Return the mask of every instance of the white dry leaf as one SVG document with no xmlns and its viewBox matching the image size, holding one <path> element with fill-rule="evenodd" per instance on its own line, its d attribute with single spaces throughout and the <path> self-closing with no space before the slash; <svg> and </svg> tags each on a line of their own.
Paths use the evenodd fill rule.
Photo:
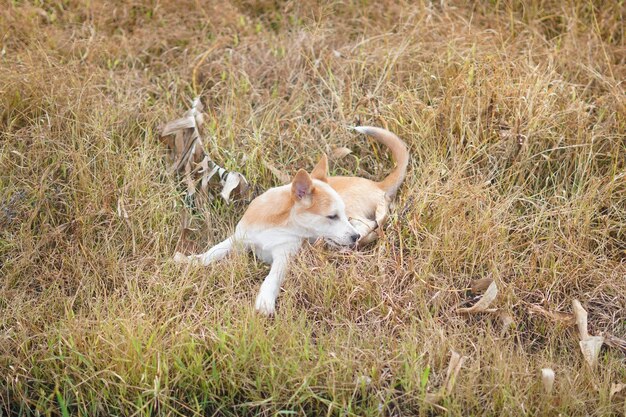
<svg viewBox="0 0 626 417">
<path fill-rule="evenodd" d="M 225 180 L 221 182 L 223 186 L 223 189 L 220 195 L 226 202 L 230 202 L 230 196 L 233 191 L 239 187 L 240 194 L 244 192 L 248 188 L 248 184 L 244 176 L 237 172 L 229 172 L 227 175 Z"/>
<path fill-rule="evenodd" d="M 191 161 L 187 160 L 185 167 L 184 179 L 187 187 L 187 194 L 188 196 L 192 196 L 195 194 L 196 186 L 192 173 Z"/>
<path fill-rule="evenodd" d="M 588 324 L 587 320 L 588 316 L 586 310 L 584 309 L 579 301 L 575 299 L 572 301 L 572 305 L 579 333 L 580 340 L 585 340 L 589 338 L 588 329 Z"/>
<path fill-rule="evenodd" d="M 204 123 L 203 106 L 198 97 L 193 102 L 191 107 L 182 118 L 167 123 L 163 128 L 161 134 L 161 141 L 167 145 L 169 149 L 168 161 L 170 164 L 168 170 L 181 176 L 186 187 L 188 196 L 195 196 L 199 184 L 203 196 L 211 200 L 213 196 L 208 193 L 211 179 L 219 173 L 219 180 L 214 181 L 222 186 L 220 194 L 228 203 L 236 193 L 240 194 L 248 190 L 248 184 L 242 174 L 235 172 L 229 172 L 212 161 L 206 152 L 198 128 Z"/>
<path fill-rule="evenodd" d="M 184 118 L 177 119 L 166 124 L 162 129 L 161 136 L 168 136 L 175 133 L 180 130 L 187 129 L 196 128 L 197 123 L 195 117 L 191 116 L 183 117 Z"/>
<path fill-rule="evenodd" d="M 200 164 L 201 169 L 200 172 L 202 176 L 201 183 L 201 191 L 204 193 L 208 193 L 208 186 L 211 179 L 217 172 L 219 168 L 216 164 L 209 170 L 209 163 L 211 162 L 208 156 L 205 156 Z"/>
<path fill-rule="evenodd" d="M 614 395 L 618 394 L 619 393 L 626 388 L 626 384 L 624 383 L 612 383 L 611 386 L 610 390 L 609 399 L 612 399 Z"/>
<path fill-rule="evenodd" d="M 117 205 L 117 215 L 121 218 L 125 219 L 129 219 L 129 216 L 125 208 L 123 201 L 124 200 L 120 197 L 118 200 Z"/>
<path fill-rule="evenodd" d="M 446 373 L 446 376 L 443 384 L 437 393 L 427 393 L 425 397 L 425 401 L 431 404 L 436 405 L 452 392 L 457 380 L 458 374 L 466 357 L 463 357 L 454 351 L 451 351 L 451 356 Z"/>
<path fill-rule="evenodd" d="M 604 338 L 601 336 L 590 336 L 587 340 L 581 341 L 579 343 L 583 356 L 588 364 L 593 369 L 597 366 L 599 354 L 604 341 Z"/>
<path fill-rule="evenodd" d="M 445 389 L 446 395 L 451 393 L 453 389 L 456 382 L 457 377 L 461 367 L 466 358 L 461 356 L 455 351 L 451 351 L 451 357 L 446 374 L 446 380 Z"/>
<path fill-rule="evenodd" d="M 161 136 L 162 140 L 170 135 L 176 135 L 173 142 L 174 162 L 169 168 L 170 172 L 175 172 L 179 171 L 189 162 L 199 162 L 202 158 L 204 152 L 198 128 L 203 122 L 201 111 L 203 107 L 198 98 L 193 101 L 192 108 L 185 113 L 183 118 L 177 119 L 166 124 L 162 129 Z M 165 142 L 171 145 L 172 141 L 166 140 Z"/>
<path fill-rule="evenodd" d="M 541 371 L 541 375 L 542 383 L 545 393 L 549 395 L 552 393 L 555 379 L 555 371 L 550 368 L 542 368 Z"/>
<path fill-rule="evenodd" d="M 331 157 L 334 160 L 339 160 L 352 153 L 352 152 L 349 148 L 345 147 L 339 147 L 332 150 Z"/>
<path fill-rule="evenodd" d="M 498 288 L 494 280 L 489 286 L 484 294 L 480 300 L 474 305 L 468 308 L 458 308 L 457 311 L 459 313 L 467 313 L 472 314 L 484 312 L 490 312 L 492 313 L 498 310 L 493 308 L 488 308 L 498 295 Z"/>
<path fill-rule="evenodd" d="M 572 301 L 572 305 L 579 332 L 579 336 L 580 340 L 579 344 L 582 354 L 589 366 L 594 370 L 598 362 L 599 353 L 604 342 L 604 337 L 600 336 L 590 336 L 588 330 L 587 313 L 579 301 L 575 299 Z"/>
</svg>

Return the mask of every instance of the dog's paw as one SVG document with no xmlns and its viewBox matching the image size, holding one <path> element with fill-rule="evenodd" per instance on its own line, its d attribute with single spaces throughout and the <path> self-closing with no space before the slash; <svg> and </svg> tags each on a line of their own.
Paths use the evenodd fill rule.
<svg viewBox="0 0 626 417">
<path fill-rule="evenodd" d="M 175 263 L 189 263 L 189 258 L 183 254 L 179 252 L 176 252 L 173 259 Z"/>
<path fill-rule="evenodd" d="M 255 303 L 255 307 L 257 312 L 263 315 L 268 316 L 274 315 L 275 311 L 275 298 L 271 294 L 265 293 L 262 290 L 258 295 Z"/>
</svg>

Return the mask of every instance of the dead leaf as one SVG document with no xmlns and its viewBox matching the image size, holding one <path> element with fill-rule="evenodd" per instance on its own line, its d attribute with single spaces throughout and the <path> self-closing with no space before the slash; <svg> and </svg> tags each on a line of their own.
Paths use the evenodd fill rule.
<svg viewBox="0 0 626 417">
<path fill-rule="evenodd" d="M 198 97 L 193 102 L 191 108 L 180 118 L 167 123 L 161 130 L 161 140 L 168 148 L 169 171 L 179 173 L 187 189 L 187 196 L 195 196 L 199 184 L 201 191 L 200 195 L 211 201 L 212 196 L 209 192 L 211 180 L 221 187 L 220 195 L 228 202 L 236 195 L 240 196 L 249 188 L 248 183 L 243 175 L 237 172 L 229 172 L 212 161 L 205 150 L 202 138 L 199 131 L 200 126 L 204 123 L 203 106 Z M 216 174 L 220 175 L 214 180 Z"/>
<path fill-rule="evenodd" d="M 587 340 L 581 341 L 579 343 L 581 350 L 586 361 L 593 370 L 597 366 L 599 354 L 604 341 L 604 338 L 601 336 L 590 336 Z"/>
<path fill-rule="evenodd" d="M 475 280 L 473 280 L 471 284 L 471 292 L 474 294 L 478 294 L 482 293 L 490 286 L 493 281 L 493 279 L 489 277 L 485 277 Z"/>
<path fill-rule="evenodd" d="M 340 147 L 333 149 L 331 153 L 331 158 L 334 160 L 339 160 L 352 153 L 352 152 L 349 148 L 345 147 Z"/>
<path fill-rule="evenodd" d="M 497 285 L 494 280 L 488 287 L 486 291 L 480 300 L 476 304 L 471 307 L 467 308 L 458 308 L 456 311 L 459 313 L 468 313 L 472 314 L 484 312 L 496 312 L 498 309 L 490 309 L 488 308 L 495 299 L 498 293 Z"/>
<path fill-rule="evenodd" d="M 117 213 L 119 217 L 125 219 L 129 219 L 129 216 L 124 206 L 123 200 L 121 197 L 118 199 L 117 208 Z"/>
<path fill-rule="evenodd" d="M 221 182 L 223 186 L 223 189 L 220 195 L 227 203 L 230 202 L 230 196 L 236 189 L 240 194 L 248 190 L 248 184 L 245 178 L 242 174 L 235 172 L 229 172 L 226 176 L 225 180 Z"/>
<path fill-rule="evenodd" d="M 192 196 L 195 194 L 196 186 L 195 182 L 193 178 L 192 173 L 191 161 L 187 160 L 185 167 L 184 180 L 187 187 L 187 194 L 188 196 Z"/>
<path fill-rule="evenodd" d="M 196 128 L 196 121 L 195 117 L 191 116 L 187 116 L 179 119 L 177 119 L 168 123 L 162 128 L 161 137 L 165 137 L 173 134 L 180 130 L 187 129 L 191 129 Z"/>
<path fill-rule="evenodd" d="M 180 220 L 181 224 L 181 234 L 177 243 L 176 247 L 177 251 L 185 252 L 188 253 L 193 252 L 194 244 L 190 237 L 195 229 L 191 227 L 192 219 L 187 209 L 183 209 Z"/>
<path fill-rule="evenodd" d="M 446 381 L 445 388 L 446 394 L 450 394 L 455 385 L 458 374 L 462 365 L 466 358 L 460 356 L 456 351 L 451 351 L 451 357 L 448 368 L 446 374 Z"/>
<path fill-rule="evenodd" d="M 545 393 L 549 395 L 552 393 L 555 379 L 555 372 L 550 368 L 542 368 L 541 371 L 542 384 L 544 389 Z"/>
<path fill-rule="evenodd" d="M 609 399 L 612 399 L 614 395 L 618 394 L 619 393 L 626 388 L 626 384 L 624 383 L 612 383 L 611 386 L 610 390 Z"/>
<path fill-rule="evenodd" d="M 202 178 L 201 181 L 201 186 L 200 188 L 203 193 L 208 193 L 208 186 L 211 179 L 217 171 L 219 167 L 210 160 L 208 156 L 205 156 L 202 160 L 200 164 L 201 169 L 200 172 Z M 211 167 L 208 166 L 211 165 Z"/>
<path fill-rule="evenodd" d="M 579 301 L 575 299 L 572 302 L 573 309 L 576 321 L 578 327 L 580 340 L 586 340 L 590 337 L 588 333 L 588 324 L 587 320 L 588 316 L 586 310 L 584 309 Z"/>
<path fill-rule="evenodd" d="M 431 404 L 435 405 L 442 401 L 447 396 L 451 393 L 455 386 L 458 375 L 463 363 L 466 359 L 466 357 L 462 357 L 456 351 L 451 351 L 451 356 L 446 373 L 446 376 L 443 384 L 437 393 L 427 393 L 425 397 L 425 401 Z"/>
<path fill-rule="evenodd" d="M 588 332 L 587 313 L 579 301 L 575 299 L 572 301 L 572 305 L 578 328 L 580 341 L 579 344 L 584 358 L 591 368 L 595 369 L 598 361 L 598 357 L 603 343 L 604 343 L 604 337 L 600 336 L 590 336 Z"/>
</svg>

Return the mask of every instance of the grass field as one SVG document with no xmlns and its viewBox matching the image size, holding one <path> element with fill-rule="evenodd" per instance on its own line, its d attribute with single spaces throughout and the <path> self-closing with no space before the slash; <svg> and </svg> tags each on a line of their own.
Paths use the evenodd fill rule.
<svg viewBox="0 0 626 417">
<path fill-rule="evenodd" d="M 533 311 L 572 313 L 571 301 L 578 298 L 589 313 L 590 333 L 626 338 L 626 80 L 625 2 L 617 1 L 550 0 L 457 2 L 301 1 L 14 1 L 4 0 L 0 14 L 0 415 L 322 415 L 605 416 L 626 414 L 625 391 L 610 396 L 611 384 L 626 383 L 625 353 L 605 345 L 596 369 L 589 368 L 581 355 L 576 327 Z M 278 314 L 269 320 L 254 313 L 253 302 L 268 267 L 245 255 L 208 267 L 174 265 L 185 207 L 184 188 L 165 168 L 158 127 L 182 114 L 197 94 L 209 113 L 203 131 L 213 160 L 245 174 L 257 193 L 279 183 L 267 167 L 268 162 L 288 173 L 312 167 L 322 153 L 347 146 L 353 153 L 331 164 L 331 173 L 382 178 L 393 166 L 385 150 L 345 127 L 357 124 L 386 126 L 407 141 L 413 159 L 382 238 L 367 250 L 349 255 L 321 247 L 307 247 L 292 266 L 278 301 Z M 200 251 L 226 237 L 246 208 L 246 200 L 229 205 L 219 201 L 193 212 L 193 250 Z M 472 281 L 491 277 L 500 289 L 494 304 L 501 314 L 460 315 L 456 309 L 473 303 Z M 452 350 L 466 357 L 453 387 L 436 406 L 425 400 L 443 386 Z M 554 392 L 546 395 L 539 376 L 545 366 L 555 370 Z M 514 319 L 507 330 L 501 317 Z M 120 204 L 129 216 L 118 215 Z"/>
</svg>

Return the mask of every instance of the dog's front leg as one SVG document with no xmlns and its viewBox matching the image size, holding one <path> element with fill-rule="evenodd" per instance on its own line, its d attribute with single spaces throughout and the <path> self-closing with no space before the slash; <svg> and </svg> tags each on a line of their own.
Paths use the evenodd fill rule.
<svg viewBox="0 0 626 417">
<path fill-rule="evenodd" d="M 272 262 L 269 274 L 262 283 L 259 293 L 256 299 L 255 307 L 258 312 L 264 315 L 273 315 L 275 311 L 275 303 L 282 283 L 286 274 L 291 252 L 282 250 L 272 252 Z"/>
<path fill-rule="evenodd" d="M 186 256 L 180 253 L 176 253 L 174 257 L 174 261 L 181 263 L 192 262 L 199 262 L 203 265 L 206 266 L 213 262 L 224 258 L 233 248 L 235 237 L 232 236 L 212 247 L 206 252 L 201 254 Z"/>
</svg>

